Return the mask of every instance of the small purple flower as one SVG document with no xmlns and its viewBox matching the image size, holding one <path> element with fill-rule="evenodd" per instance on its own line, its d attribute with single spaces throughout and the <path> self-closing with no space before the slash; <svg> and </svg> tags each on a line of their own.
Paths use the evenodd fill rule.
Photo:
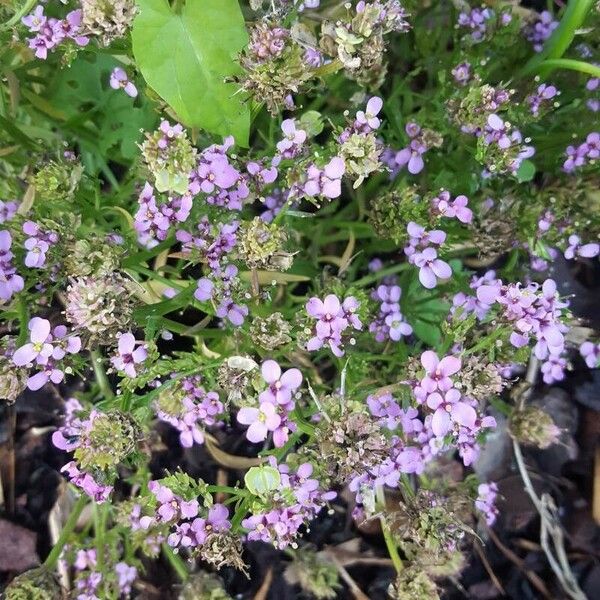
<svg viewBox="0 0 600 600">
<path fill-rule="evenodd" d="M 435 392 L 428 395 L 426 402 L 427 406 L 435 411 L 432 417 L 431 426 L 433 433 L 438 437 L 442 437 L 450 430 L 452 423 L 472 429 L 475 425 L 477 414 L 474 408 L 465 402 L 461 402 L 461 393 L 455 388 L 451 388 L 443 394 Z"/>
<path fill-rule="evenodd" d="M 456 374 L 461 368 L 461 360 L 453 356 L 446 356 L 440 360 L 438 356 L 435 352 L 429 350 L 422 353 L 421 358 L 421 363 L 426 371 L 426 375 L 420 383 L 420 385 L 426 392 L 430 393 L 439 390 L 444 393 L 454 387 L 450 376 Z"/>
<path fill-rule="evenodd" d="M 282 373 L 281 369 L 277 362 L 273 360 L 266 360 L 261 367 L 261 371 L 263 378 L 268 385 L 267 389 L 262 392 L 259 396 L 260 403 L 269 402 L 276 404 L 286 405 L 290 403 L 293 395 L 300 386 L 302 382 L 302 374 L 298 369 L 294 368 L 288 370 Z"/>
<path fill-rule="evenodd" d="M 136 349 L 135 347 L 138 343 L 132 333 L 128 332 L 121 335 L 118 341 L 118 355 L 110 359 L 116 370 L 124 372 L 129 377 L 137 377 L 136 366 L 144 362 L 148 358 L 148 353 L 145 345 L 143 344 Z"/>
<path fill-rule="evenodd" d="M 358 111 L 356 114 L 356 123 L 361 130 L 366 127 L 368 132 L 378 129 L 381 123 L 380 119 L 377 117 L 383 106 L 383 100 L 376 96 L 370 98 L 368 102 L 367 101 L 366 111 Z"/>
<path fill-rule="evenodd" d="M 307 179 L 303 186 L 303 192 L 308 196 L 314 197 L 319 195 L 331 199 L 338 198 L 341 194 L 341 180 L 345 172 L 345 164 L 343 159 L 337 156 L 332 158 L 328 164 L 321 170 L 313 164 L 308 167 L 307 172 Z"/>
<path fill-rule="evenodd" d="M 437 251 L 430 247 L 424 249 L 421 253 L 415 254 L 413 258 L 414 264 L 420 269 L 419 274 L 419 279 L 423 286 L 428 289 L 434 288 L 437 284 L 437 278 L 442 279 L 449 279 L 452 275 L 452 271 L 450 265 L 444 261 L 438 258 Z"/>
<path fill-rule="evenodd" d="M 491 527 L 494 523 L 498 515 L 498 510 L 495 505 L 496 500 L 498 493 L 498 488 L 495 482 L 479 484 L 478 489 L 478 496 L 475 502 L 475 506 L 483 515 L 488 526 Z"/>
<path fill-rule="evenodd" d="M 565 259 L 571 260 L 577 257 L 590 258 L 596 257 L 600 252 L 600 244 L 596 243 L 581 244 L 581 238 L 576 235 L 571 235 L 568 240 L 569 245 L 564 252 Z"/>
<path fill-rule="evenodd" d="M 43 365 L 47 363 L 52 354 L 53 350 L 52 344 L 47 341 L 50 335 L 51 326 L 49 321 L 38 317 L 34 317 L 29 321 L 28 328 L 30 332 L 30 342 L 21 347 L 16 350 L 12 357 L 13 361 L 16 366 L 24 366 L 32 363 L 35 361 L 39 364 Z"/>
<path fill-rule="evenodd" d="M 194 293 L 194 296 L 198 301 L 203 302 L 211 299 L 213 294 L 214 289 L 214 285 L 212 281 L 206 278 L 200 278 L 197 283 L 197 288 Z"/>
<path fill-rule="evenodd" d="M 216 315 L 222 319 L 227 318 L 233 325 L 237 327 L 242 325 L 246 316 L 247 316 L 249 312 L 247 306 L 237 304 L 230 298 L 224 298 L 216 311 Z"/>
<path fill-rule="evenodd" d="M 581 355 L 584 359 L 587 365 L 590 369 L 597 368 L 600 360 L 600 344 L 595 343 L 587 341 L 580 345 L 579 351 Z"/>
<path fill-rule="evenodd" d="M 200 545 L 204 544 L 208 536 L 214 533 L 218 533 L 226 531 L 231 528 L 231 524 L 228 518 L 228 508 L 222 504 L 214 504 L 209 510 L 207 518 L 196 518 L 191 524 L 191 530 L 195 537 L 196 545 Z"/>
<path fill-rule="evenodd" d="M 282 122 L 281 127 L 284 134 L 284 137 L 276 146 L 279 153 L 283 158 L 293 158 L 299 154 L 301 149 L 307 138 L 307 132 L 301 129 L 296 129 L 296 123 L 294 119 L 287 119 Z"/>
<path fill-rule="evenodd" d="M 237 421 L 242 424 L 249 426 L 246 435 L 247 439 L 255 444 L 264 441 L 267 437 L 268 433 L 277 430 L 281 423 L 281 418 L 277 413 L 275 405 L 270 402 L 262 402 L 259 408 L 247 407 L 241 408 L 237 416 Z"/>
<path fill-rule="evenodd" d="M 127 74 L 123 69 L 119 67 L 115 67 L 111 73 L 110 80 L 110 87 L 116 90 L 123 89 L 126 94 L 133 98 L 137 97 L 138 91 L 136 87 L 128 78 Z"/>
</svg>

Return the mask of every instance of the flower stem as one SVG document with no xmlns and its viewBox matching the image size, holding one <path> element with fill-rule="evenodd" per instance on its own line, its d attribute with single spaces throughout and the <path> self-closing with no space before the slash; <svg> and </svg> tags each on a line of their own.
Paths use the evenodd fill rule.
<svg viewBox="0 0 600 600">
<path fill-rule="evenodd" d="M 600 69 L 597 65 L 578 60 L 558 58 L 556 59 L 549 59 L 544 61 L 541 65 L 542 69 L 548 68 L 549 69 L 567 69 L 577 71 L 591 75 L 596 78 L 600 78 Z"/>
<path fill-rule="evenodd" d="M 80 515 L 88 500 L 87 496 L 85 494 L 81 494 L 74 506 L 60 534 L 59 538 L 44 562 L 43 566 L 50 570 L 54 569 L 65 545 L 76 525 Z"/>
<path fill-rule="evenodd" d="M 37 4 L 38 0 L 27 0 L 19 10 L 6 22 L 0 25 L 0 31 L 6 30 L 15 25 L 21 20 L 21 18 L 31 11 L 35 4 Z"/>
<path fill-rule="evenodd" d="M 96 381 L 99 387 L 104 400 L 109 400 L 114 398 L 114 394 L 111 387 L 103 365 L 103 357 L 98 349 L 91 350 L 91 360 Z"/>
<path fill-rule="evenodd" d="M 381 514 L 380 519 L 382 530 L 388 553 L 397 572 L 400 573 L 404 567 L 398 552 L 397 546 L 392 533 L 386 520 L 385 515 Z M 380 511 L 384 511 L 386 506 L 384 489 L 382 485 L 376 485 L 376 496 Z"/>
<path fill-rule="evenodd" d="M 98 571 L 103 572 L 105 555 L 104 548 L 105 544 L 104 537 L 106 528 L 107 506 L 103 504 L 94 503 L 94 529 L 96 552 L 96 562 Z"/>
<path fill-rule="evenodd" d="M 170 564 L 177 574 L 181 581 L 185 582 L 188 578 L 189 574 L 185 564 L 181 557 L 175 553 L 171 547 L 167 544 L 162 544 L 162 549 L 165 556 Z"/>
<path fill-rule="evenodd" d="M 547 59 L 557 59 L 561 58 L 572 42 L 577 30 L 581 27 L 589 11 L 596 0 L 570 0 L 561 20 L 559 25 L 545 43 L 544 47 L 541 52 L 534 56 L 529 60 L 518 74 L 521 78 L 538 72 L 544 78 L 552 69 L 545 68 L 544 64 Z"/>
</svg>

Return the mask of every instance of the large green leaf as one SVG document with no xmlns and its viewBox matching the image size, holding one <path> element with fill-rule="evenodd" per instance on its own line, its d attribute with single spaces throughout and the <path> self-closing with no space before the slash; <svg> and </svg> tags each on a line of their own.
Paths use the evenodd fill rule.
<svg viewBox="0 0 600 600">
<path fill-rule="evenodd" d="M 232 134 L 239 145 L 248 146 L 250 114 L 248 105 L 243 94 L 237 93 L 238 85 L 231 83 L 225 83 L 225 79 L 241 72 L 235 60 L 236 55 L 247 43 L 247 35 L 242 14 L 237 0 L 188 0 L 177 14 L 166 0 L 137 0 L 140 9 L 132 29 L 133 50 L 137 64 L 147 82 L 175 111 L 185 125 L 202 128 L 208 132 L 225 136 Z"/>
</svg>

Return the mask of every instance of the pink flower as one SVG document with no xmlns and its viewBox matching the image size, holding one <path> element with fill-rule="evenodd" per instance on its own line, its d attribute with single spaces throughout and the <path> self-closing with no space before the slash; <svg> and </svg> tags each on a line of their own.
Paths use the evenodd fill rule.
<svg viewBox="0 0 600 600">
<path fill-rule="evenodd" d="M 138 94 L 137 88 L 133 83 L 129 81 L 128 77 L 125 71 L 119 67 L 113 68 L 110 78 L 110 85 L 114 90 L 123 89 L 126 94 L 133 98 L 135 98 Z"/>
<path fill-rule="evenodd" d="M 118 346 L 118 356 L 111 358 L 111 362 L 116 369 L 123 372 L 129 377 L 135 377 L 137 373 L 135 365 L 143 363 L 146 359 L 148 355 L 145 345 L 142 345 L 135 349 L 136 342 L 138 343 L 132 333 L 127 332 L 119 337 Z"/>
<path fill-rule="evenodd" d="M 281 418 L 277 413 L 275 405 L 269 402 L 262 402 L 259 408 L 247 407 L 241 408 L 237 416 L 238 422 L 245 425 L 249 425 L 246 435 L 247 439 L 255 444 L 265 440 L 269 432 L 275 431 L 281 425 Z"/>
<path fill-rule="evenodd" d="M 426 371 L 426 376 L 421 382 L 421 386 L 425 391 L 430 393 L 439 390 L 444 392 L 450 390 L 453 386 L 450 376 L 456 374 L 461 368 L 461 360 L 453 356 L 447 356 L 440 360 L 436 353 L 430 350 L 424 352 L 421 356 L 421 363 Z"/>
<path fill-rule="evenodd" d="M 261 367 L 261 373 L 268 386 L 259 396 L 260 403 L 268 402 L 285 405 L 291 401 L 293 393 L 299 388 L 302 382 L 302 374 L 298 369 L 294 368 L 287 370 L 282 374 L 281 368 L 275 360 L 266 360 Z"/>
</svg>

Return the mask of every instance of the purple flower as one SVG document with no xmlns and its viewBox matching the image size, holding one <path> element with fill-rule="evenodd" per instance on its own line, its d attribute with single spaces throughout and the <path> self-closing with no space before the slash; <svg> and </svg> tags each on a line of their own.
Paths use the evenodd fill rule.
<svg viewBox="0 0 600 600">
<path fill-rule="evenodd" d="M 428 407 L 435 411 L 432 417 L 431 426 L 433 433 L 438 437 L 442 437 L 450 430 L 452 422 L 471 429 L 475 426 L 477 415 L 475 409 L 467 403 L 461 401 L 461 393 L 455 388 L 451 388 L 443 394 L 435 392 L 428 395 L 426 403 Z"/>
<path fill-rule="evenodd" d="M 228 518 L 228 509 L 222 504 L 214 504 L 209 510 L 207 518 L 196 518 L 191 524 L 191 529 L 195 537 L 196 545 L 200 545 L 204 544 L 208 536 L 214 533 L 219 533 L 227 530 L 231 528 L 231 524 Z"/>
<path fill-rule="evenodd" d="M 12 243 L 12 238 L 10 232 L 6 230 L 0 230 L 0 300 L 6 301 L 10 300 L 13 295 L 23 290 L 24 286 L 24 281 L 22 277 L 16 273 L 16 270 L 12 262 L 13 254 L 10 250 Z"/>
<path fill-rule="evenodd" d="M 35 361 L 39 364 L 46 364 L 51 356 L 54 348 L 51 343 L 47 341 L 50 335 L 51 326 L 49 321 L 38 317 L 34 317 L 29 321 L 28 328 L 30 332 L 30 342 L 22 346 L 16 350 L 12 357 L 13 361 L 16 366 L 25 366 Z"/>
<path fill-rule="evenodd" d="M 341 180 L 345 172 L 345 164 L 343 159 L 337 156 L 332 158 L 328 164 L 321 170 L 313 164 L 308 167 L 307 172 L 307 179 L 303 186 L 303 192 L 308 196 L 314 197 L 319 195 L 331 199 L 338 198 L 341 194 Z"/>
<path fill-rule="evenodd" d="M 245 425 L 249 425 L 246 435 L 247 439 L 255 444 L 263 441 L 267 438 L 268 432 L 273 432 L 281 425 L 281 418 L 277 413 L 275 405 L 270 402 L 262 402 L 259 408 L 245 407 L 241 408 L 237 416 L 238 422 Z"/>
<path fill-rule="evenodd" d="M 119 67 L 115 67 L 111 73 L 110 80 L 110 87 L 116 90 L 123 89 L 126 94 L 133 98 L 137 97 L 138 91 L 136 87 L 128 78 L 127 74 L 123 69 Z"/>
<path fill-rule="evenodd" d="M 249 312 L 247 306 L 237 304 L 230 298 L 224 298 L 216 311 L 216 315 L 223 319 L 226 318 L 235 326 L 241 326 Z"/>
<path fill-rule="evenodd" d="M 419 279 L 423 286 L 428 289 L 434 288 L 437 283 L 437 278 L 446 279 L 452 277 L 452 271 L 450 265 L 444 261 L 438 258 L 436 249 L 429 247 L 414 255 L 413 260 L 415 265 L 420 268 L 419 275 Z"/>
<path fill-rule="evenodd" d="M 261 371 L 263 378 L 268 385 L 267 389 L 258 396 L 261 403 L 268 402 L 285 405 L 289 404 L 292 400 L 292 396 L 302 383 L 302 374 L 298 369 L 294 368 L 287 370 L 282 374 L 281 368 L 275 360 L 266 360 L 261 367 Z"/>
<path fill-rule="evenodd" d="M 136 579 L 138 574 L 136 567 L 131 566 L 124 562 L 120 562 L 116 564 L 114 568 L 117 575 L 117 582 L 120 594 L 127 596 L 131 593 L 133 583 Z"/>
<path fill-rule="evenodd" d="M 475 506 L 483 515 L 488 526 L 492 526 L 496 520 L 498 513 L 498 509 L 495 507 L 495 503 L 498 492 L 498 487 L 494 482 L 480 484 L 478 487 L 478 496 L 475 502 Z"/>
<path fill-rule="evenodd" d="M 542 105 L 558 95 L 558 90 L 554 86 L 546 84 L 539 85 L 536 93 L 528 96 L 526 100 L 530 106 L 532 114 L 537 117 L 542 106 Z"/>
<path fill-rule="evenodd" d="M 307 138 L 307 132 L 301 129 L 296 129 L 296 124 L 294 119 L 287 119 L 282 122 L 281 127 L 284 134 L 284 137 L 276 146 L 279 153 L 282 157 L 288 159 L 296 157 L 300 153 L 301 149 Z"/>
<path fill-rule="evenodd" d="M 600 360 L 600 345 L 589 341 L 587 341 L 580 345 L 579 351 L 581 355 L 584 359 L 588 367 L 592 369 L 597 368 Z"/>
<path fill-rule="evenodd" d="M 440 360 L 438 356 L 435 352 L 429 350 L 422 353 L 421 358 L 421 363 L 426 371 L 426 375 L 420 383 L 420 385 L 426 392 L 431 393 L 437 390 L 444 392 L 450 390 L 453 386 L 450 376 L 456 374 L 461 368 L 461 360 L 453 356 L 447 356 Z"/>
<path fill-rule="evenodd" d="M 381 123 L 380 119 L 377 117 L 383 106 L 383 100 L 376 96 L 370 98 L 368 102 L 367 101 L 366 111 L 358 111 L 356 114 L 356 122 L 358 128 L 367 129 L 367 132 L 378 129 Z"/>
<path fill-rule="evenodd" d="M 25 259 L 25 266 L 32 268 L 39 268 L 44 265 L 46 258 L 46 252 L 48 251 L 49 247 L 48 243 L 43 240 L 35 238 L 29 238 L 24 241 L 24 246 L 27 251 Z"/>
<path fill-rule="evenodd" d="M 568 240 L 569 246 L 565 249 L 564 254 L 565 258 L 571 260 L 577 257 L 592 258 L 600 254 L 600 245 L 596 243 L 581 244 L 581 240 L 579 236 L 575 235 L 571 235 Z"/>
<path fill-rule="evenodd" d="M 44 9 L 42 5 L 38 5 L 31 14 L 27 16 L 22 18 L 22 23 L 29 28 L 30 32 L 39 32 L 46 23 L 47 19 L 44 15 Z"/>
<path fill-rule="evenodd" d="M 128 332 L 121 335 L 118 341 L 118 355 L 110 359 L 116 370 L 124 372 L 129 377 L 137 377 L 136 365 L 143 363 L 148 358 L 148 353 L 145 345 L 141 345 L 136 349 L 135 347 L 138 343 L 132 333 Z"/>
<path fill-rule="evenodd" d="M 466 196 L 462 195 L 457 196 L 454 200 L 451 200 L 450 192 L 442 191 L 438 196 L 432 200 L 432 206 L 435 212 L 444 217 L 451 218 L 456 218 L 463 223 L 471 223 L 473 216 L 472 210 L 467 207 L 468 203 L 468 199 Z"/>
<path fill-rule="evenodd" d="M 194 297 L 199 301 L 203 302 L 211 299 L 213 294 L 214 288 L 213 282 L 206 278 L 200 278 L 197 283 L 197 288 L 194 293 Z"/>
</svg>

